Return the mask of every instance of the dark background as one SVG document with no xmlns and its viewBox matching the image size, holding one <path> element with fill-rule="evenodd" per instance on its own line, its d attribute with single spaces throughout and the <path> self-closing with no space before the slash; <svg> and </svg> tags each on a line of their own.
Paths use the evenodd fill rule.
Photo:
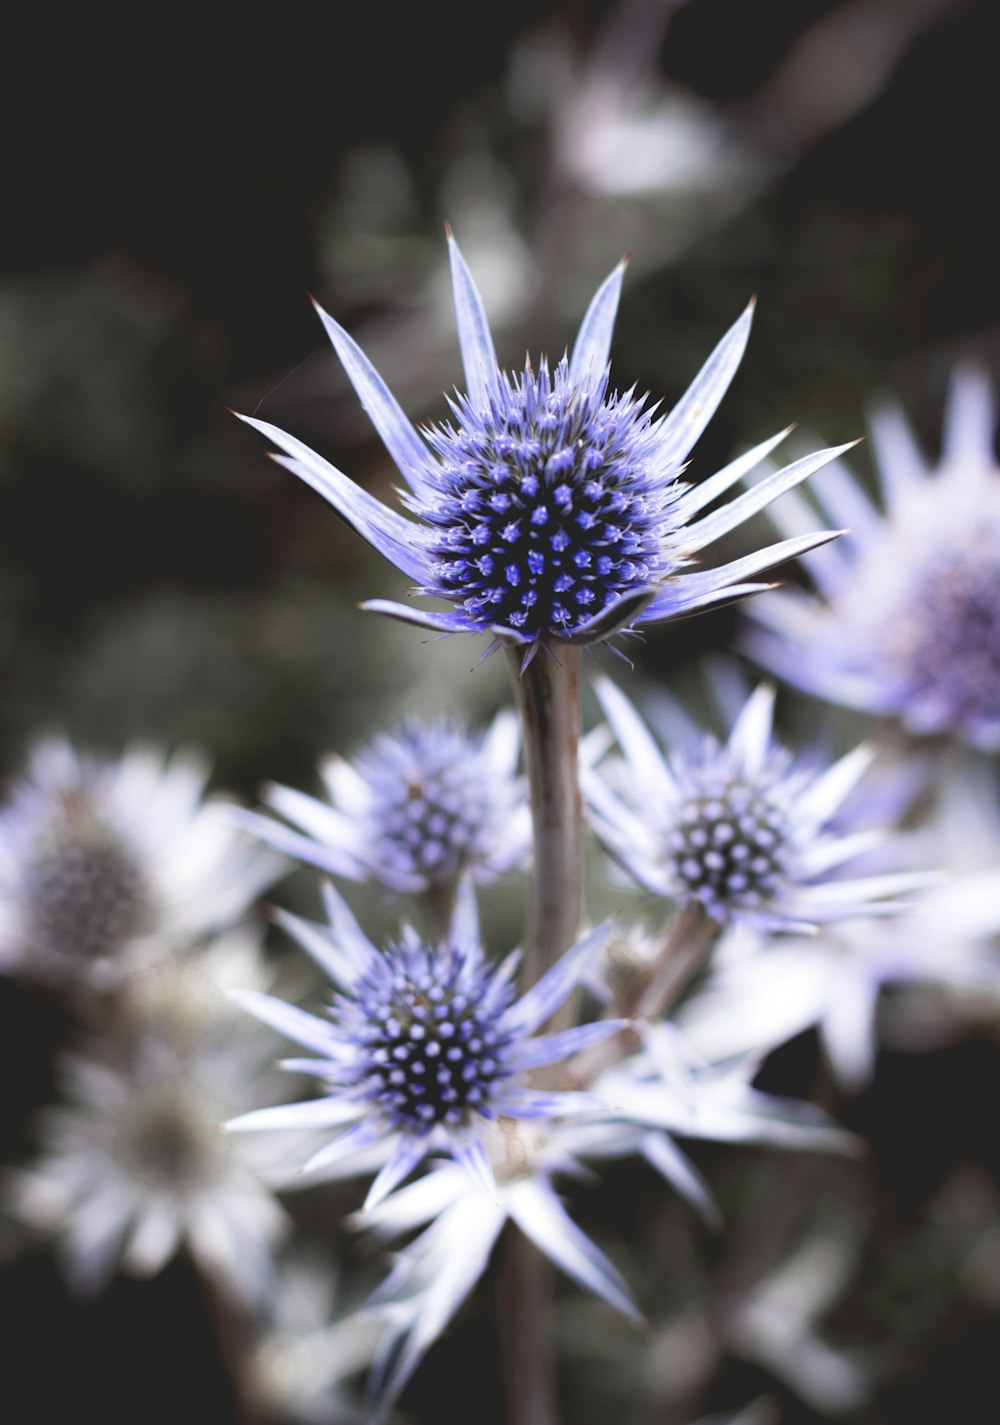
<svg viewBox="0 0 1000 1425">
<path fill-rule="evenodd" d="M 39 12 L 6 22 L 4 215 L 0 235 L 0 753 L 9 776 L 38 730 L 61 728 L 82 744 L 114 750 L 132 737 L 207 747 L 221 785 L 250 798 L 264 777 L 309 784 L 319 751 L 345 750 L 405 709 L 461 705 L 480 716 L 506 696 L 499 659 L 469 675 L 480 649 L 455 642 L 422 647 L 419 634 L 354 612 L 356 598 L 400 595 L 406 581 L 374 557 L 311 493 L 267 462 L 261 441 L 226 413 L 232 406 L 288 426 L 381 494 L 393 479 L 305 299 L 311 291 L 369 348 L 414 419 L 438 418 L 460 368 L 444 302 L 442 222 L 449 219 L 467 250 L 499 254 L 527 285 L 496 279 L 498 354 L 511 365 L 529 348 L 562 352 L 592 290 L 627 247 L 634 251 L 613 352 L 617 378 L 674 398 L 754 291 L 761 301 L 745 366 L 695 456 L 700 473 L 793 420 L 831 444 L 860 434 L 871 395 L 895 390 L 932 450 L 951 363 L 972 354 L 1000 372 L 997 29 L 994 4 L 924 0 L 693 0 L 658 34 L 658 5 L 552 4 L 285 7 L 252 24 L 241 11 Z M 891 1370 L 866 1423 L 997 1419 L 997 1308 L 961 1295 L 935 1196 L 960 1169 L 995 1186 L 997 1057 L 990 1033 L 920 1058 L 883 1055 L 875 1088 L 836 1110 L 875 1143 L 863 1177 L 849 1179 L 879 1256 L 860 1267 L 832 1330 L 890 1346 Z M 33 1400 L 23 1419 L 50 1420 L 75 1396 L 105 1420 L 236 1419 L 202 1300 L 179 1264 L 152 1286 L 119 1283 L 94 1307 L 67 1301 L 54 1271 L 38 1253 L 9 1261 L 0 1303 L 13 1325 L 11 1392 Z M 613 73 L 644 62 L 645 81 L 697 100 L 732 149 L 733 174 L 626 193 L 589 189 L 559 156 L 578 101 L 602 54 Z M 640 1343 L 602 1375 L 605 1394 L 566 1382 L 574 1421 L 683 1419 L 775 1390 L 784 1421 L 824 1419 L 759 1367 L 727 1357 L 685 1417 L 630 1388 Z M 477 1316 L 435 1350 L 411 1392 L 414 1414 L 436 1422 L 498 1419 L 496 1391 L 464 1393 L 469 1359 L 489 1378 L 493 1348 L 488 1319 Z M 22 1151 L 30 1104 L 46 1096 L 48 1055 L 61 1021 L 49 1003 L 6 985 L 3 1061 L 11 1142 Z M 662 1215 L 690 1258 L 677 1282 L 703 1278 L 721 1251 L 644 1177 L 612 1172 L 607 1215 L 641 1223 Z M 643 671 L 661 677 L 733 636 L 735 615 L 720 614 L 652 634 L 636 656 Z M 698 1161 L 734 1202 L 755 1171 L 744 1156 L 704 1151 Z M 786 1091 L 808 1091 L 816 1049 L 804 1042 L 768 1068 Z M 798 1186 L 821 1197 L 842 1191 L 838 1171 L 806 1168 Z M 647 1259 L 649 1229 L 634 1228 L 627 1247 Z"/>
</svg>

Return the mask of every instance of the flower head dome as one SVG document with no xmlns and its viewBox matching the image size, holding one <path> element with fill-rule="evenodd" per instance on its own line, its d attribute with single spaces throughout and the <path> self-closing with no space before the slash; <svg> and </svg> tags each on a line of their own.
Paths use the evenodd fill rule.
<svg viewBox="0 0 1000 1425">
<path fill-rule="evenodd" d="M 452 421 L 418 434 L 355 341 L 324 312 L 319 313 L 346 372 L 408 486 L 403 500 L 416 519 L 407 519 L 383 506 L 295 438 L 265 422 L 244 418 L 285 452 L 275 458 L 320 492 L 344 519 L 417 584 L 415 592 L 446 600 L 451 611 L 432 612 L 378 600 L 364 606 L 441 632 L 485 632 L 530 654 L 543 643 L 594 643 L 628 627 L 679 617 L 760 590 L 757 575 L 795 554 L 833 537 L 829 530 L 786 541 L 712 570 L 690 571 L 699 552 L 839 453 L 827 450 L 794 463 L 708 515 L 703 512 L 777 445 L 782 435 L 768 441 L 694 487 L 680 480 L 685 460 L 724 395 L 746 347 L 752 308 L 730 329 L 676 407 L 660 417 L 632 390 L 622 393 L 610 387 L 608 357 L 625 264 L 619 265 L 599 288 L 584 318 L 572 353 L 551 369 L 545 360 L 514 375 L 500 370 L 481 298 L 457 246 L 449 234 L 453 288 L 467 390 L 451 401 Z"/>
<path fill-rule="evenodd" d="M 526 858 L 530 845 L 530 818 L 523 784 L 516 771 L 520 740 L 516 716 L 502 711 L 485 734 L 474 734 L 445 718 L 426 723 L 409 717 L 394 731 L 379 734 L 352 762 L 329 757 L 320 768 L 330 801 L 323 802 L 281 785 L 267 791 L 267 802 L 301 832 L 250 812 L 241 814 L 241 824 L 277 848 L 333 874 L 360 881 L 373 881 L 399 893 L 450 890 L 466 872 L 479 885 L 493 880 Z"/>
<path fill-rule="evenodd" d="M 840 874 L 840 867 L 882 840 L 880 830 L 847 833 L 836 824 L 837 813 L 872 760 L 872 750 L 861 746 L 826 769 L 798 762 L 772 741 L 773 691 L 762 685 L 746 702 L 725 745 L 705 736 L 696 752 L 665 757 L 623 693 L 603 679 L 596 690 L 624 755 L 586 773 L 584 786 L 594 828 L 608 851 L 647 890 L 683 905 L 698 904 L 720 924 L 739 919 L 769 930 L 809 929 L 815 922 L 887 911 L 896 907 L 882 899 L 919 882 L 905 873 L 851 879 Z"/>
<path fill-rule="evenodd" d="M 761 627 L 749 636 L 749 648 L 764 665 L 810 693 L 866 711 L 898 717 L 911 733 L 950 735 L 988 752 L 1000 749 L 1000 471 L 994 454 L 995 412 L 986 374 L 966 368 L 955 373 L 949 393 L 941 461 L 933 470 L 920 454 L 902 414 L 896 408 L 881 409 L 871 425 L 885 509 L 880 514 L 855 478 L 842 468 L 830 467 L 815 494 L 827 512 L 858 527 L 850 542 L 810 559 L 820 598 L 788 589 L 753 607 Z M 794 503 L 773 517 L 789 531 L 812 519 L 812 514 Z"/>
<path fill-rule="evenodd" d="M 100 986 L 172 950 L 185 949 L 199 937 L 234 920 L 277 872 L 281 862 L 250 847 L 234 828 L 221 806 L 201 800 L 207 771 L 193 760 L 176 756 L 169 762 L 149 751 L 132 751 L 116 762 L 79 757 L 65 742 L 50 741 L 35 748 L 27 774 L 0 812 L 0 958 L 25 973 Z"/>
<path fill-rule="evenodd" d="M 251 990 L 237 997 L 247 1010 L 320 1056 L 289 1063 L 325 1082 L 327 1093 L 320 1099 L 249 1113 L 227 1125 L 230 1129 L 347 1128 L 306 1163 L 307 1170 L 342 1161 L 386 1139 L 394 1148 L 368 1194 L 368 1207 L 385 1196 L 435 1147 L 447 1150 L 474 1180 L 492 1191 L 492 1171 L 481 1141 L 483 1124 L 497 1117 L 556 1118 L 601 1106 L 589 1096 L 570 1092 L 545 1093 L 523 1085 L 526 1070 L 558 1061 L 617 1030 L 623 1021 L 608 1020 L 536 1038 L 533 1033 L 561 1004 L 600 949 L 610 930 L 605 925 L 582 939 L 517 1001 L 511 981 L 519 957 L 510 955 L 498 968 L 484 961 L 471 887 L 464 881 L 445 942 L 431 947 L 407 927 L 398 941 L 383 952 L 371 945 L 336 892 L 326 890 L 332 928 L 330 933 L 285 914 L 279 918 L 340 987 L 323 1019 Z"/>
</svg>

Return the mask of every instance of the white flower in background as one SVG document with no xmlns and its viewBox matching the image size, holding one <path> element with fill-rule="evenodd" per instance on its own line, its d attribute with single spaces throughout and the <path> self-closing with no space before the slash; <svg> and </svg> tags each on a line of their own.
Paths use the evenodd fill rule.
<svg viewBox="0 0 1000 1425">
<path fill-rule="evenodd" d="M 239 812 L 239 820 L 249 831 L 280 850 L 336 876 L 380 884 L 397 893 L 425 893 L 454 888 L 457 878 L 466 871 L 476 884 L 487 884 L 528 858 L 531 839 L 530 815 L 523 779 L 517 776 L 520 736 L 517 717 L 504 710 L 484 734 L 473 734 L 446 718 L 425 723 L 410 717 L 393 731 L 380 734 L 352 761 L 330 756 L 319 767 L 329 800 L 323 801 L 281 785 L 270 786 L 266 794 L 268 805 L 300 831 L 252 812 Z"/>
<path fill-rule="evenodd" d="M 857 876 L 842 870 L 885 839 L 883 829 L 853 830 L 838 824 L 846 799 L 855 793 L 875 754 L 863 745 L 828 766 L 814 757 L 796 759 L 772 737 L 774 690 L 762 685 L 745 700 L 723 745 L 704 733 L 693 750 L 665 755 L 627 698 L 611 682 L 601 679 L 595 688 L 622 754 L 585 771 L 583 782 L 592 825 L 605 848 L 644 889 L 682 906 L 700 905 L 716 923 L 743 921 L 764 930 L 808 930 L 820 922 L 886 913 L 895 908 L 886 899 L 914 886 L 912 875 Z"/>
<path fill-rule="evenodd" d="M 766 596 L 749 610 L 759 626 L 747 639 L 749 651 L 767 667 L 810 694 L 869 712 L 896 717 L 909 732 L 924 735 L 947 735 L 987 752 L 1000 751 L 1000 471 L 994 450 L 996 419 L 991 384 L 983 371 L 962 368 L 955 373 L 948 398 L 940 463 L 932 469 L 919 450 L 901 412 L 895 407 L 882 408 L 872 422 L 873 444 L 880 475 L 884 513 L 875 507 L 862 485 L 844 466 L 830 465 L 812 489 L 825 514 L 857 528 L 849 540 L 806 558 L 806 566 L 817 582 L 818 598 L 790 588 Z M 807 527 L 815 520 L 812 506 L 793 492 L 771 515 L 784 534 Z"/>
<path fill-rule="evenodd" d="M 273 880 L 283 864 L 277 856 L 262 853 L 236 829 L 222 803 L 203 800 L 208 768 L 192 757 L 134 748 L 115 761 L 82 756 L 61 739 L 36 745 L 25 777 L 13 789 L 0 814 L 0 966 L 17 973 L 104 988 L 134 970 L 193 943 L 239 919 L 262 888 Z"/>
<path fill-rule="evenodd" d="M 214 951 L 214 962 L 189 961 L 190 985 L 181 985 L 185 966 L 137 977 L 134 1018 L 125 1021 L 120 1039 L 62 1060 L 63 1103 L 44 1112 L 41 1122 L 41 1151 L 33 1167 L 8 1175 L 8 1207 L 24 1222 L 55 1237 L 72 1287 L 84 1294 L 100 1290 L 119 1269 L 136 1277 L 152 1277 L 181 1249 L 189 1251 L 202 1270 L 245 1300 L 260 1301 L 273 1285 L 273 1251 L 289 1225 L 273 1194 L 283 1175 L 266 1143 L 235 1140 L 219 1130 L 223 1119 L 283 1087 L 268 1078 L 269 1048 L 266 1035 L 247 1032 L 246 1024 L 220 993 L 232 972 L 224 968 L 230 954 L 245 974 L 252 957 L 244 944 Z M 199 1005 L 198 992 L 208 981 L 215 991 Z M 266 980 L 259 961 L 248 968 L 259 983 Z M 221 984 L 214 984 L 213 970 L 222 967 Z"/>
</svg>

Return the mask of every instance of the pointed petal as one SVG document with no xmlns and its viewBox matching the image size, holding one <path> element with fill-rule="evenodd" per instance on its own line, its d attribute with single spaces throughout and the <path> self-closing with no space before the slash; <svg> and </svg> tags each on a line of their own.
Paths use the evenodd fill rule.
<svg viewBox="0 0 1000 1425">
<path fill-rule="evenodd" d="M 356 823 L 325 801 L 280 784 L 270 783 L 264 787 L 263 799 L 269 807 L 312 837 L 349 855 L 351 845 L 356 844 L 358 835 Z"/>
<path fill-rule="evenodd" d="M 665 1132 L 647 1134 L 641 1141 L 640 1150 L 652 1167 L 694 1207 L 708 1227 L 716 1231 L 721 1229 L 723 1222 L 721 1213 L 711 1194 L 708 1184 L 689 1159 Z"/>
<path fill-rule="evenodd" d="M 273 997 L 254 990 L 231 990 L 226 996 L 261 1021 L 278 1030 L 282 1035 L 322 1054 L 330 1054 L 336 1032 L 331 1024 Z"/>
<path fill-rule="evenodd" d="M 471 634 L 482 632 L 478 626 L 471 624 L 466 614 L 458 612 L 432 612 L 386 600 L 376 599 L 362 602 L 358 607 L 363 611 L 380 613 L 429 630 L 446 634 L 462 633 Z"/>
<path fill-rule="evenodd" d="M 331 874 L 357 880 L 366 879 L 367 871 L 354 857 L 338 848 L 323 844 L 268 817 L 244 808 L 234 807 L 229 814 L 243 830 L 294 859 L 313 865 Z"/>
<path fill-rule="evenodd" d="M 675 795 L 677 790 L 674 779 L 657 745 L 634 707 L 620 689 L 606 678 L 595 680 L 594 688 L 603 710 L 628 762 L 652 793 L 668 797 Z"/>
<path fill-rule="evenodd" d="M 427 1153 L 428 1144 L 426 1136 L 404 1136 L 392 1156 L 379 1172 L 372 1184 L 362 1207 L 362 1212 L 366 1212 L 375 1207 L 397 1187 Z"/>
<path fill-rule="evenodd" d="M 857 443 L 851 443 L 818 451 L 766 476 L 751 488 L 690 526 L 685 532 L 685 550 L 696 551 L 713 542 L 757 513 L 785 492 L 804 480 Z"/>
<path fill-rule="evenodd" d="M 598 1021 L 550 1035 L 539 1037 L 526 1041 L 512 1051 L 510 1058 L 511 1065 L 519 1070 L 532 1068 L 557 1062 L 599 1042 L 629 1025 L 630 1021 L 626 1019 L 615 1019 Z"/>
<path fill-rule="evenodd" d="M 711 503 L 749 473 L 779 444 L 788 437 L 794 427 L 788 427 L 736 459 L 712 476 L 695 485 L 684 495 L 679 498 L 672 508 L 682 523 L 687 524 L 690 516 Z"/>
<path fill-rule="evenodd" d="M 749 577 L 753 577 L 850 531 L 843 530 L 823 530 L 804 536 L 781 541 L 726 564 L 702 571 L 677 576 L 666 584 L 640 621 L 645 623 L 653 610 L 663 603 L 667 606 L 686 603 L 688 595 L 698 595 L 726 587 Z M 681 590 L 681 598 L 677 597 L 677 590 Z"/>
<path fill-rule="evenodd" d="M 497 1201 L 497 1189 L 492 1167 L 481 1139 L 472 1135 L 471 1137 L 453 1138 L 451 1142 L 451 1152 L 454 1159 L 477 1189 L 493 1201 Z"/>
<path fill-rule="evenodd" d="M 729 741 L 730 749 L 747 775 L 753 776 L 761 771 L 771 742 L 774 712 L 775 690 L 769 685 L 761 684 L 748 699 L 732 730 Z"/>
<path fill-rule="evenodd" d="M 356 1120 L 365 1110 L 364 1106 L 346 1099 L 342 1094 L 250 1111 L 227 1121 L 221 1125 L 226 1133 L 278 1129 L 296 1129 L 301 1130 L 331 1128 Z"/>
<path fill-rule="evenodd" d="M 886 506 L 890 508 L 906 499 L 910 493 L 927 475 L 928 467 L 916 441 L 910 426 L 897 404 L 877 406 L 871 413 L 868 420 L 876 463 Z"/>
<path fill-rule="evenodd" d="M 624 258 L 599 287 L 592 300 L 583 319 L 574 346 L 570 363 L 570 376 L 574 385 L 581 383 L 588 376 L 599 377 L 608 365 L 612 335 L 618 307 L 623 278 L 627 263 Z"/>
<path fill-rule="evenodd" d="M 573 1279 L 634 1321 L 641 1324 L 643 1319 L 622 1276 L 600 1249 L 574 1224 L 549 1186 L 529 1179 L 515 1184 L 507 1193 L 508 1211 L 519 1227 L 553 1261 Z"/>
<path fill-rule="evenodd" d="M 395 566 L 423 584 L 432 576 L 432 562 L 423 547 L 424 529 L 389 509 L 300 441 L 269 423 L 242 415 L 238 418 L 260 432 L 287 454 L 274 458 L 320 493 L 344 520 Z"/>
<path fill-rule="evenodd" d="M 755 304 L 751 302 L 741 316 L 716 347 L 688 389 L 667 416 L 661 426 L 658 459 L 667 464 L 683 460 L 707 425 L 726 391 L 739 365 L 747 344 Z"/>
<path fill-rule="evenodd" d="M 362 404 L 393 460 L 414 492 L 421 495 L 434 487 L 425 474 L 432 461 L 433 457 L 406 416 L 381 376 L 349 334 L 314 301 L 314 306 L 353 386 Z"/>
<path fill-rule="evenodd" d="M 587 1113 L 607 1112 L 607 1104 L 601 1099 L 589 1093 L 572 1091 L 557 1091 L 551 1092 L 513 1087 L 495 1098 L 491 1106 L 500 1114 L 529 1119 L 556 1119 Z"/>
<path fill-rule="evenodd" d="M 324 882 L 322 886 L 323 905 L 339 947 L 354 963 L 357 973 L 363 973 L 379 953 L 362 931 L 355 917 L 344 899 L 330 882 Z"/>
<path fill-rule="evenodd" d="M 382 1126 L 369 1116 L 339 1136 L 310 1157 L 299 1172 L 304 1174 L 339 1161 L 368 1146 L 385 1136 Z"/>
<path fill-rule="evenodd" d="M 479 918 L 475 894 L 471 880 L 466 876 L 460 881 L 457 889 L 454 908 L 449 929 L 449 937 L 452 944 L 468 949 L 481 946 Z"/>
<path fill-rule="evenodd" d="M 952 378 L 945 411 L 942 447 L 943 463 L 966 463 L 973 468 L 995 465 L 993 450 L 996 422 L 996 415 L 991 381 L 986 372 L 978 367 L 965 367 L 957 370 Z"/>
<path fill-rule="evenodd" d="M 709 607 L 722 607 L 754 594 L 772 591 L 780 586 L 773 583 L 754 583 L 729 585 L 687 598 L 678 590 L 676 580 L 663 598 L 659 598 L 635 621 L 640 625 L 688 617 Z"/>
<path fill-rule="evenodd" d="M 599 614 L 575 627 L 571 633 L 559 636 L 558 642 L 565 642 L 574 645 L 586 645 L 607 639 L 628 626 L 635 620 L 656 596 L 658 585 L 642 585 L 619 596 L 606 606 Z"/>
<path fill-rule="evenodd" d="M 302 919 L 278 907 L 272 913 L 276 924 L 292 936 L 314 961 L 334 983 L 344 988 L 350 988 L 357 977 L 358 968 L 352 957 L 344 953 L 332 940 L 328 929 Z"/>
<path fill-rule="evenodd" d="M 579 981 L 589 962 L 595 958 L 610 937 L 614 927 L 612 921 L 606 921 L 585 936 L 539 979 L 503 1017 L 504 1028 L 527 1034 L 549 1019 Z"/>
<path fill-rule="evenodd" d="M 872 763 L 876 754 L 873 746 L 866 744 L 861 744 L 836 762 L 804 791 L 800 799 L 800 809 L 818 826 L 828 821 L 839 808 Z"/>
<path fill-rule="evenodd" d="M 487 407 L 496 381 L 497 365 L 491 332 L 482 299 L 456 241 L 449 230 L 448 239 L 455 313 L 468 397 L 473 407 L 478 410 Z"/>
</svg>

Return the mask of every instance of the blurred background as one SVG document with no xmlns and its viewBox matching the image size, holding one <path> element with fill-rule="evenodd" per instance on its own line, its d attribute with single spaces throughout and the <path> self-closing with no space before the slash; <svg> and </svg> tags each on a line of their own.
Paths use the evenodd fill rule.
<svg viewBox="0 0 1000 1425">
<path fill-rule="evenodd" d="M 933 452 L 949 369 L 972 355 L 1000 375 L 1000 226 L 992 159 L 999 118 L 996 6 L 985 0 L 709 0 L 463 6 L 442 0 L 426 5 L 291 7 L 250 28 L 238 13 L 138 12 L 126 22 L 93 12 L 20 14 L 7 32 L 5 214 L 0 239 L 0 758 L 10 779 L 39 730 L 63 730 L 82 745 L 114 752 L 131 739 L 202 747 L 214 761 L 217 785 L 250 800 L 266 777 L 313 789 L 317 754 L 345 752 L 407 711 L 458 710 L 482 720 L 507 697 L 505 666 L 458 639 L 426 646 L 416 631 L 355 612 L 358 598 L 400 596 L 406 584 L 297 481 L 268 462 L 262 442 L 227 413 L 230 406 L 291 429 L 371 490 L 388 496 L 395 477 L 324 337 L 306 296 L 312 292 L 360 341 L 414 420 L 437 420 L 460 371 L 449 300 L 443 222 L 450 221 L 485 295 L 502 364 L 568 344 L 593 289 L 626 249 L 633 253 L 613 349 L 613 375 L 670 403 L 754 292 L 760 300 L 748 357 L 694 457 L 701 475 L 794 420 L 806 446 L 860 436 L 871 397 L 896 392 Z M 750 1271 L 742 1242 L 776 1191 L 774 1160 L 730 1150 L 697 1149 L 734 1228 L 717 1242 L 645 1174 L 616 1168 L 610 1193 L 579 1195 L 589 1228 L 613 1232 L 643 1304 L 661 1296 L 664 1316 L 642 1340 L 591 1302 L 568 1294 L 560 1326 L 569 1425 L 608 1420 L 684 1422 L 768 1394 L 780 1421 L 996 1421 L 1000 1395 L 993 1368 L 1000 1339 L 1000 1163 L 993 1106 L 1000 1082 L 995 1025 L 980 1025 L 929 1054 L 883 1054 L 874 1088 L 835 1111 L 873 1142 L 867 1163 L 801 1162 L 779 1182 L 841 1244 L 770 1310 L 823 1320 L 825 1356 L 799 1379 L 749 1339 L 712 1335 L 708 1282 Z M 0 1300 L 13 1321 L 14 1377 L 36 1393 L 29 1419 L 51 1419 L 69 1388 L 100 1406 L 103 1419 L 236 1419 L 203 1304 L 176 1269 L 149 1286 L 118 1282 L 96 1306 L 76 1306 L 41 1257 L 11 1253 Z M 32 1104 L 43 1098 L 58 1019 L 44 999 L 5 985 L 3 1045 L 7 1142 L 23 1152 Z M 448 1390 L 494 1349 L 487 1316 L 464 1320 L 433 1352 L 407 1399 L 416 1420 L 498 1420 L 498 1402 Z M 727 612 L 654 631 L 633 655 L 650 679 L 681 680 L 700 654 L 731 644 L 738 616 Z M 815 1045 L 798 1042 L 766 1066 L 767 1086 L 807 1094 L 816 1068 Z M 59 1361 L 60 1379 L 37 1378 L 41 1356 Z"/>
</svg>

